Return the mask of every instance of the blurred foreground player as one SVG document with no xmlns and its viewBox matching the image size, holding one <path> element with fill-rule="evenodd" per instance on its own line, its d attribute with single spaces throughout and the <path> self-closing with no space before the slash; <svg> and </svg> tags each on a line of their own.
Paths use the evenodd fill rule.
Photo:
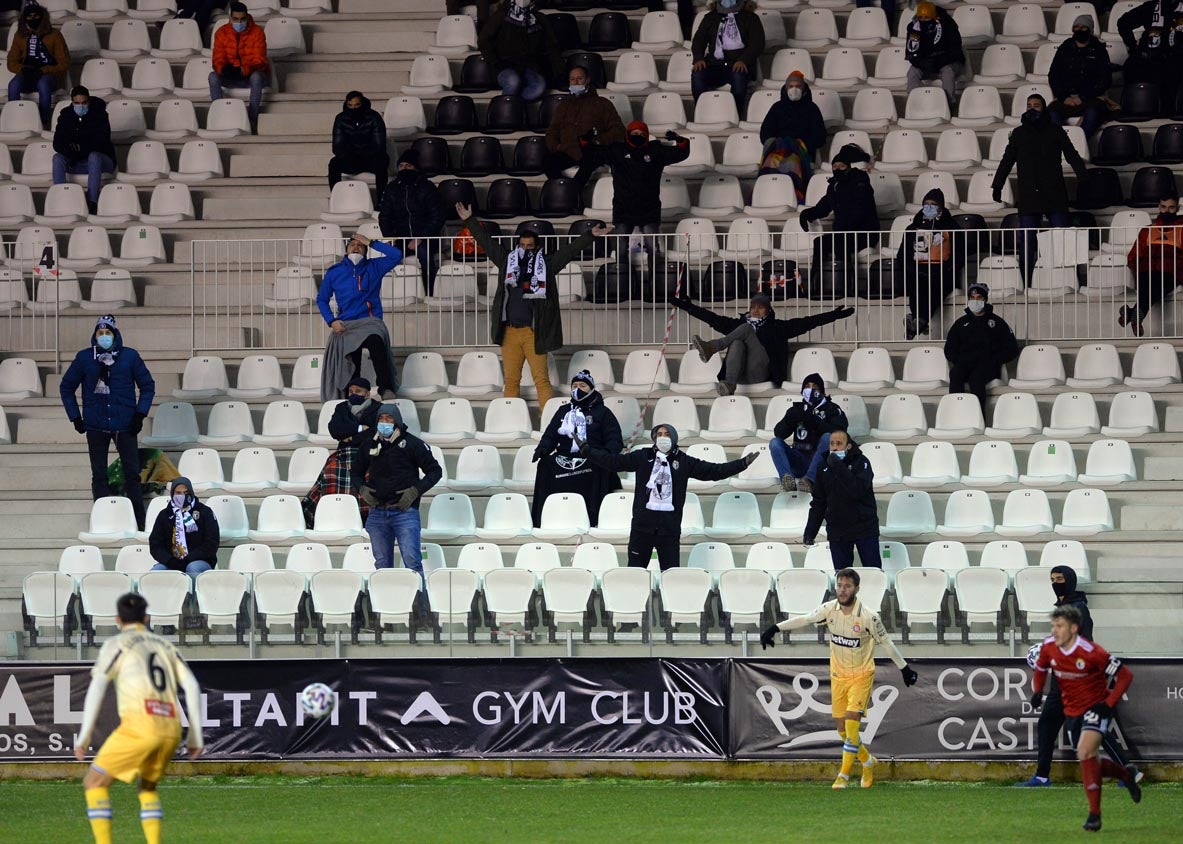
<svg viewBox="0 0 1183 844">
<path fill-rule="evenodd" d="M 844 743 L 841 770 L 833 785 L 833 789 L 846 789 L 856 756 L 862 765 L 861 786 L 868 789 L 873 783 L 873 771 L 876 761 L 860 740 L 860 722 L 868 705 L 875 675 L 875 645 L 882 645 L 900 670 L 906 687 L 914 685 L 918 679 L 916 671 L 909 666 L 889 637 L 878 614 L 857 600 L 860 578 L 855 568 L 845 568 L 835 573 L 837 599 L 824 603 L 811 613 L 782 621 L 766 629 L 760 637 L 762 649 L 774 646 L 777 632 L 825 624 L 829 630 L 832 707 L 832 715 L 837 722 L 837 730 Z"/>
<path fill-rule="evenodd" d="M 1099 831 L 1101 827 L 1101 792 L 1103 776 L 1110 776 L 1124 782 L 1135 804 L 1141 801 L 1141 789 L 1133 766 L 1123 766 L 1099 753 L 1103 738 L 1111 728 L 1116 706 L 1134 678 L 1131 670 L 1099 646 L 1080 635 L 1082 616 L 1076 607 L 1065 605 L 1052 610 L 1052 635 L 1044 640 L 1035 668 L 1032 706 L 1038 708 L 1042 703 L 1043 689 L 1050 670 L 1060 685 L 1067 729 L 1081 765 L 1082 779 L 1089 805 L 1089 813 L 1083 828 L 1087 831 Z"/>
<path fill-rule="evenodd" d="M 104 644 L 95 663 L 85 701 L 82 726 L 75 745 L 75 758 L 83 761 L 92 738 L 108 682 L 115 681 L 120 725 L 104 742 L 83 779 L 88 815 L 96 844 L 112 844 L 110 786 L 117 779 L 130 784 L 138 775 L 141 823 L 147 844 L 161 844 L 162 807 L 156 788 L 181 739 L 177 688 L 184 689 L 188 718 L 188 756 L 195 759 L 203 750 L 199 685 L 174 646 L 148 629 L 147 603 L 141 595 L 130 593 L 121 596 L 116 603 L 119 633 Z"/>
</svg>

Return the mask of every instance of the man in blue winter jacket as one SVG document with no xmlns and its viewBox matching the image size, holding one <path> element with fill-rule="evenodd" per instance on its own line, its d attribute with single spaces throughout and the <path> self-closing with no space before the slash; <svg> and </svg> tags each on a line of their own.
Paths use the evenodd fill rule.
<svg viewBox="0 0 1183 844">
<path fill-rule="evenodd" d="M 327 270 L 320 286 L 317 301 L 320 312 L 331 332 L 325 354 L 321 385 L 321 401 L 340 400 L 350 380 L 361 375 L 362 349 L 368 350 L 375 373 L 376 385 L 383 399 L 394 399 L 397 383 L 389 334 L 382 317 L 381 287 L 383 278 L 402 262 L 403 252 L 398 248 L 356 233 L 348 243 L 342 260 Z M 381 257 L 368 258 L 368 251 L 372 247 Z M 413 251 L 419 242 L 413 239 L 406 247 Z M 336 300 L 336 314 L 330 309 L 330 299 Z"/>
<path fill-rule="evenodd" d="M 89 347 L 78 352 L 61 381 L 60 394 L 65 412 L 79 434 L 86 434 L 92 475 L 92 495 L 95 500 L 111 495 L 108 479 L 108 457 L 110 445 L 114 442 L 124 469 L 126 495 L 131 501 L 139 529 L 144 530 L 145 515 L 141 488 L 137 438 L 151 409 L 155 391 L 155 382 L 137 350 L 124 346 L 114 315 L 100 317 L 96 324 Z M 82 387 L 82 408 L 80 411 L 75 393 Z"/>
</svg>

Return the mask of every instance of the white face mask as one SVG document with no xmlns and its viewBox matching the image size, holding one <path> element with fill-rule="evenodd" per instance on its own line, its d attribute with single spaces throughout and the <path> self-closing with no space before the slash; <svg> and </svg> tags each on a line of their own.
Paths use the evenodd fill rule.
<svg viewBox="0 0 1183 844">
<path fill-rule="evenodd" d="M 796 102 L 801 100 L 803 96 L 803 90 L 795 87 L 788 87 L 786 93 L 787 98 L 791 101 Z"/>
<path fill-rule="evenodd" d="M 359 264 L 362 260 L 364 256 L 360 253 L 355 252 L 347 254 L 347 259 L 355 266 Z"/>
<path fill-rule="evenodd" d="M 972 314 L 976 314 L 980 313 L 984 310 L 986 303 L 984 300 L 974 299 L 968 300 L 968 308 Z"/>
<path fill-rule="evenodd" d="M 172 495 L 172 503 L 177 507 L 184 507 L 187 498 L 187 494 L 183 493 L 176 493 Z"/>
<path fill-rule="evenodd" d="M 655 445 L 658 451 L 664 454 L 668 454 L 672 448 L 672 439 L 667 436 L 658 436 L 655 440 Z"/>
<path fill-rule="evenodd" d="M 813 398 L 814 392 L 813 388 L 806 387 L 802 391 L 802 396 L 805 402 L 809 402 Z"/>
</svg>

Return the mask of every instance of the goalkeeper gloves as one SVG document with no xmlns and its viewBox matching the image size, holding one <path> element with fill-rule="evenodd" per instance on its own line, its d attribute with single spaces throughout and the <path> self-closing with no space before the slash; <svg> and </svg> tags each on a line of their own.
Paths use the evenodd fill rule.
<svg viewBox="0 0 1183 844">
<path fill-rule="evenodd" d="M 915 685 L 918 680 L 918 675 L 916 671 L 906 664 L 905 666 L 900 669 L 905 686 L 909 687 Z"/>
<path fill-rule="evenodd" d="M 1030 703 L 1033 709 L 1039 709 L 1042 705 L 1044 696 L 1042 692 L 1036 692 L 1031 695 Z"/>
<path fill-rule="evenodd" d="M 772 625 L 762 632 L 760 638 L 760 642 L 762 650 L 775 646 L 775 639 L 779 629 L 776 625 Z"/>
</svg>

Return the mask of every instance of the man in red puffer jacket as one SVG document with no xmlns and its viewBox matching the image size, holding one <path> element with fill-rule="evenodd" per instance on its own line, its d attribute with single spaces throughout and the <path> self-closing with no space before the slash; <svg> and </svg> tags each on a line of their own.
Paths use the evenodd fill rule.
<svg viewBox="0 0 1183 844">
<path fill-rule="evenodd" d="M 258 134 L 257 124 L 263 89 L 269 80 L 269 66 L 264 29 L 254 22 L 243 2 L 235 2 L 230 5 L 230 24 L 219 28 L 214 35 L 212 50 L 212 71 L 209 78 L 211 100 L 222 99 L 224 87 L 250 89 L 248 112 L 252 136 Z"/>
</svg>

